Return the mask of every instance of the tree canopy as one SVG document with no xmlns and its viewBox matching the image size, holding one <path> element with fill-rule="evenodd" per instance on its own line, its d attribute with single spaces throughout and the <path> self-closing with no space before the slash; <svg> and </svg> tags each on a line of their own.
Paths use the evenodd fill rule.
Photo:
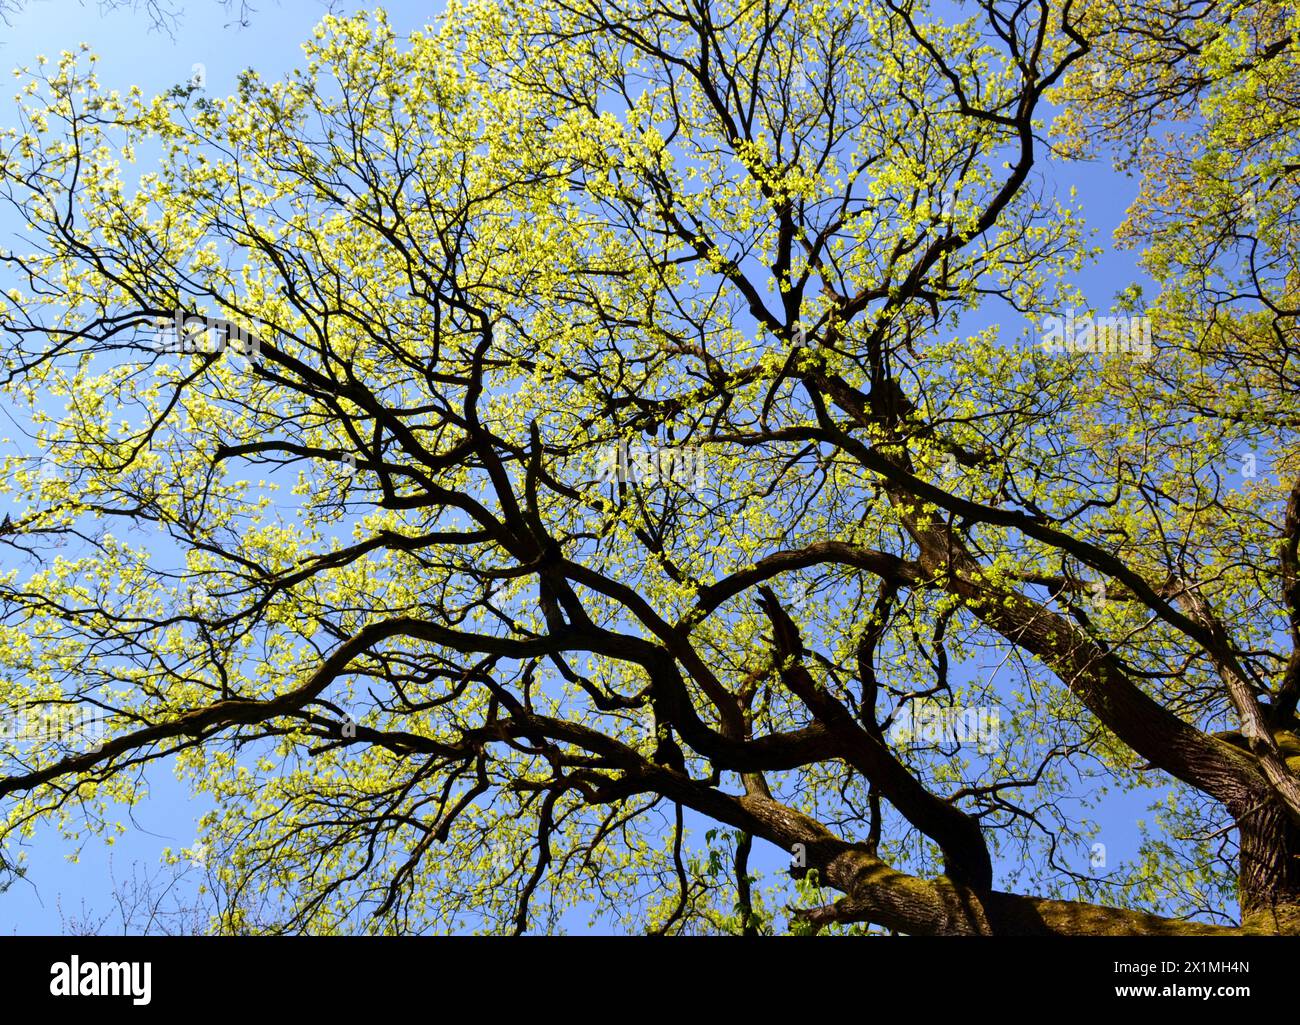
<svg viewBox="0 0 1300 1025">
<path fill-rule="evenodd" d="M 102 88 L 86 51 L 23 72 L 23 120 L 0 141 L 2 195 L 29 232 L 4 258 L 5 405 L 34 425 L 39 452 L 6 454 L 8 571 L 0 581 L 0 706 L 71 727 L 0 739 L 0 855 L 11 872 L 40 824 L 113 832 L 120 807 L 147 799 L 146 764 L 173 764 L 205 800 L 214 930 L 236 932 L 554 931 L 575 906 L 628 930 L 664 933 L 883 930 L 914 934 L 1300 932 L 1300 468 L 1296 450 L 1297 13 L 1294 4 L 1073 2 L 612 2 L 456 2 L 425 32 L 399 37 L 382 12 L 323 20 L 297 73 L 275 81 L 248 70 L 229 98 L 186 86 L 157 97 Z M 1112 158 L 1142 181 L 1117 243 L 1137 247 L 1155 291 L 1086 296 L 1080 274 L 1102 252 L 1066 182 L 1079 161 Z M 1089 867 L 1107 803 L 1164 788 L 1135 860 Z M 1088 323 L 1088 343 L 1043 345 L 1064 324 Z M 779 848 L 782 871 L 761 871 L 756 841 Z"/>
</svg>

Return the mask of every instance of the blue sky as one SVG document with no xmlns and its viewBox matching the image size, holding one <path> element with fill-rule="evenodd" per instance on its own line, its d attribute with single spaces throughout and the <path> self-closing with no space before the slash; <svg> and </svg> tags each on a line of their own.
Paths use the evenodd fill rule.
<svg viewBox="0 0 1300 1025">
<path fill-rule="evenodd" d="M 246 28 L 233 24 L 231 12 L 214 0 L 191 0 L 170 34 L 151 29 L 146 13 L 132 9 L 102 12 L 96 3 L 77 4 L 69 0 L 35 0 L 0 33 L 0 64 L 7 68 L 30 64 L 38 53 L 53 56 L 86 41 L 100 56 L 99 77 L 106 87 L 124 89 L 136 83 L 149 93 L 189 80 L 195 65 L 203 65 L 210 94 L 233 92 L 239 70 L 252 65 L 269 79 L 300 63 L 300 45 L 328 7 L 318 0 L 289 0 L 258 3 Z M 158 874 L 163 848 L 183 849 L 194 842 L 195 823 L 203 808 L 191 802 L 187 790 L 175 781 L 168 766 L 158 765 L 148 771 L 153 797 L 132 810 L 128 833 L 110 849 L 93 836 L 84 844 L 78 864 L 67 861 L 74 847 L 47 828 L 28 850 L 28 877 L 0 896 L 0 931 L 7 933 L 61 933 L 68 915 L 80 915 L 82 906 L 101 914 L 111 911 L 112 874 L 119 881 L 131 875 L 133 867 Z M 1073 165 L 1062 189 L 1074 183 L 1089 220 L 1105 245 L 1136 191 L 1137 181 L 1115 174 L 1104 162 L 1091 165 Z M 1104 307 L 1119 289 L 1139 278 L 1132 253 L 1112 250 L 1078 281 L 1094 304 Z M 1106 804 L 1102 833 L 1112 864 L 1136 852 L 1135 819 L 1143 814 L 1147 800 L 1132 796 Z M 391 22 L 399 31 L 424 25 L 440 4 L 394 3 L 387 6 Z M 782 851 L 755 848 L 754 867 L 777 870 L 787 858 Z M 8 95 L 0 100 L 0 118 L 10 123 L 13 103 Z M 1008 323 L 1004 338 L 1014 338 L 1024 325 Z M 570 927 L 581 930 L 585 916 L 571 916 Z M 190 886 L 197 874 L 191 873 L 181 886 Z"/>
</svg>

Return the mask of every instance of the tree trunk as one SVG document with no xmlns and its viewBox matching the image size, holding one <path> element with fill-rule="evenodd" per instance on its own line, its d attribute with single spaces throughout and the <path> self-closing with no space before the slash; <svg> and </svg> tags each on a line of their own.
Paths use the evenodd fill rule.
<svg viewBox="0 0 1300 1025">
<path fill-rule="evenodd" d="M 1243 924 L 1265 932 L 1300 934 L 1300 830 L 1277 801 L 1268 803 L 1240 816 L 1240 856 L 1239 887 Z"/>
</svg>

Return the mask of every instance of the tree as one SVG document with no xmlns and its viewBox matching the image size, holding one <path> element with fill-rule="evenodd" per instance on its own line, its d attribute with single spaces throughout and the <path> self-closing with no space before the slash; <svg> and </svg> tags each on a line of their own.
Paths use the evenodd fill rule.
<svg viewBox="0 0 1300 1025">
<path fill-rule="evenodd" d="M 182 9 L 167 0 L 99 0 L 98 7 L 101 12 L 128 9 L 135 13 L 143 13 L 147 19 L 150 29 L 170 34 L 177 28 L 182 17 Z M 234 18 L 233 23 L 243 27 L 247 26 L 254 11 L 247 0 L 218 0 L 224 10 Z M 0 0 L 0 23 L 7 25 L 11 23 L 11 19 L 28 5 L 23 0 Z"/>
<path fill-rule="evenodd" d="M 200 886 L 197 898 L 181 889 L 198 864 L 152 868 L 146 865 L 132 863 L 129 877 L 118 878 L 110 856 L 109 875 L 112 885 L 110 910 L 102 911 L 88 907 L 83 899 L 78 911 L 65 915 L 61 899 L 58 903 L 62 934 L 77 936 L 108 935 L 147 935 L 190 936 L 203 934 L 213 917 L 209 902 L 210 893 Z"/>
<path fill-rule="evenodd" d="M 399 40 L 381 15 L 323 21 L 300 73 L 275 83 L 248 71 L 228 100 L 102 91 L 86 56 L 30 78 L 26 119 L 5 141 L 5 193 L 37 239 L 27 254 L 7 253 L 8 397 L 28 407 L 46 461 L 8 457 L 20 510 L 2 540 L 19 553 L 61 538 L 68 553 L 2 585 L 3 703 L 76 722 L 4 749 L 5 842 L 16 848 L 43 818 L 96 825 L 144 795 L 141 767 L 170 759 L 214 805 L 202 836 L 224 900 L 214 927 L 224 931 L 550 930 L 578 903 L 632 930 L 768 932 L 792 900 L 791 925 L 918 934 L 1300 932 L 1300 740 L 1296 739 L 1295 453 L 1286 446 L 1296 392 L 1200 357 L 1183 334 L 1195 316 L 1163 294 L 1149 311 L 1135 288 L 1099 317 L 1073 281 L 1093 250 L 1079 208 L 1055 191 L 1051 147 L 1069 152 L 1078 121 L 1045 139 L 1050 97 L 1078 95 L 1091 53 L 1119 31 L 1088 5 L 967 3 L 955 24 L 912 0 L 874 5 L 699 3 L 655 7 L 569 2 L 454 6 L 436 27 Z M 1112 793 L 1166 788 L 1136 861 L 1103 871 L 1089 809 Z M 755 838 L 789 854 L 795 891 L 750 869 Z M 1262 469 L 1237 487 L 1243 443 Z M 126 163 L 146 156 L 158 168 L 129 181 Z"/>
</svg>

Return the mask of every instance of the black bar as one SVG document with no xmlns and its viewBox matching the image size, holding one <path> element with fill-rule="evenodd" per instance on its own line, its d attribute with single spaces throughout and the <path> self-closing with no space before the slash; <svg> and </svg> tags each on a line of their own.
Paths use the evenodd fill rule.
<svg viewBox="0 0 1300 1025">
<path fill-rule="evenodd" d="M 1188 1009 L 1192 1004 L 1231 1014 L 1249 1007 L 1281 1005 L 1293 997 L 1300 940 L 1292 938 L 1030 939 L 967 940 L 876 937 L 729 939 L 578 937 L 538 938 L 298 938 L 0 937 L 0 979 L 7 1007 L 45 1008 L 60 1014 L 112 1009 L 129 1017 L 191 1013 L 270 1013 L 369 1013 L 412 1004 L 438 1018 L 463 1002 L 480 1005 L 485 1017 L 533 1011 L 622 1017 L 636 1009 L 687 1021 L 752 1007 L 767 1019 L 799 1007 L 871 1020 L 894 1007 L 923 1021 L 938 1013 L 1069 1012 L 1109 1009 Z M 54 995 L 52 988 L 67 988 L 74 959 L 86 986 L 119 984 L 119 995 Z M 147 1004 L 136 994 L 140 984 L 149 965 Z"/>
</svg>

